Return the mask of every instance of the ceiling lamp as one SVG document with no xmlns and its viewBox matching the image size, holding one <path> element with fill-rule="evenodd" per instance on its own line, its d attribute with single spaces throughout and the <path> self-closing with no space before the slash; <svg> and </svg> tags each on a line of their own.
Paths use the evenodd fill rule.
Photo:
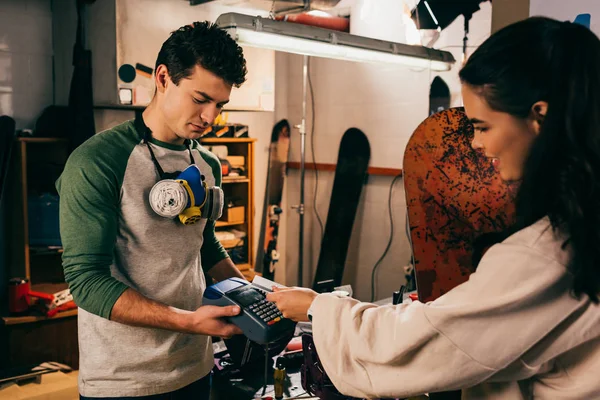
<svg viewBox="0 0 600 400">
<path fill-rule="evenodd" d="M 228 31 L 231 36 L 241 45 L 264 48 L 291 53 L 328 58 L 359 62 L 386 63 L 399 64 L 412 67 L 430 68 L 437 71 L 449 71 L 455 60 L 451 53 L 421 46 L 410 45 L 369 38 L 312 26 L 304 25 L 235 13 L 226 13 L 219 16 L 216 22 L 218 26 Z"/>
</svg>

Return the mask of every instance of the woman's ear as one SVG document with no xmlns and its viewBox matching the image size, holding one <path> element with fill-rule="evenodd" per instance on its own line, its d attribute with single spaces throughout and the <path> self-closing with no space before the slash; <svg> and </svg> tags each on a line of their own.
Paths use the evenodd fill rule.
<svg viewBox="0 0 600 400">
<path fill-rule="evenodd" d="M 535 134 L 537 135 L 540 133 L 543 122 L 547 113 L 548 105 L 547 101 L 538 101 L 532 106 L 531 110 L 531 114 L 532 128 Z"/>
<path fill-rule="evenodd" d="M 163 93 L 165 90 L 169 80 L 169 74 L 167 68 L 164 64 L 160 64 L 157 68 L 155 72 L 155 83 L 157 92 Z"/>
</svg>

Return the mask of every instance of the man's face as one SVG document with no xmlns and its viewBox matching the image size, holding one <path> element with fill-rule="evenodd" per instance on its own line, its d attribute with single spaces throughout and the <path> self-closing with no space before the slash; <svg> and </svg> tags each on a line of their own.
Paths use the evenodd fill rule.
<svg viewBox="0 0 600 400">
<path fill-rule="evenodd" d="M 221 111 L 223 107 L 229 100 L 232 86 L 216 75 L 200 66 L 196 65 L 189 77 L 180 80 L 177 86 L 173 83 L 167 73 L 164 83 L 164 87 L 158 103 L 159 107 L 163 113 L 165 122 L 170 130 L 183 142 L 184 139 L 198 139 L 204 130 L 212 124 Z"/>
</svg>

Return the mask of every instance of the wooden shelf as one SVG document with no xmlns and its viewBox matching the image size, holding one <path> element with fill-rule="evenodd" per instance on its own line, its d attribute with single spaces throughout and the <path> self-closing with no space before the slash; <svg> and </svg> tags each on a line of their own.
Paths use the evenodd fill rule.
<svg viewBox="0 0 600 400">
<path fill-rule="evenodd" d="M 16 140 L 20 142 L 29 143 L 57 143 L 65 142 L 69 141 L 65 138 L 43 137 L 18 137 Z"/>
<path fill-rule="evenodd" d="M 258 139 L 254 138 L 250 138 L 246 137 L 240 138 L 233 138 L 229 137 L 227 138 L 202 138 L 200 139 L 201 143 L 209 143 L 207 144 L 214 143 L 252 143 L 256 141 Z"/>
<path fill-rule="evenodd" d="M 243 157 L 245 170 L 243 176 L 224 176 L 221 181 L 226 205 L 230 199 L 238 207 L 244 206 L 243 217 L 240 210 L 236 211 L 240 213 L 231 214 L 224 210 L 224 215 L 221 221 L 216 221 L 215 227 L 221 231 L 227 227 L 246 233 L 245 239 L 233 239 L 220 242 L 234 257 L 236 266 L 242 271 L 253 271 L 254 256 L 254 246 L 255 240 L 253 236 L 254 229 L 254 147 L 257 139 L 248 137 L 235 138 L 229 137 L 205 137 L 198 139 L 203 146 L 223 145 L 227 147 L 229 155 Z M 245 251 L 239 252 L 230 250 L 242 245 Z"/>
<path fill-rule="evenodd" d="M 373 167 L 368 167 L 367 174 L 375 176 L 389 176 L 394 177 L 402 174 L 402 169 L 389 168 Z M 336 164 L 315 163 L 305 163 L 305 170 L 332 171 L 336 171 Z M 288 162 L 287 164 L 288 168 L 295 169 L 300 169 L 300 162 Z"/>
<path fill-rule="evenodd" d="M 106 109 L 111 110 L 132 111 L 141 111 L 145 110 L 146 106 L 136 105 L 131 105 L 109 104 L 99 104 L 92 107 L 95 109 Z"/>
<path fill-rule="evenodd" d="M 39 292 L 42 292 L 52 294 L 59 292 L 68 288 L 68 284 L 65 282 L 61 282 L 59 283 L 33 283 L 31 286 L 31 290 Z"/>
<path fill-rule="evenodd" d="M 226 249 L 232 249 L 242 245 L 244 243 L 243 239 L 235 239 L 230 240 L 226 240 L 228 241 L 225 243 L 222 241 L 220 241 L 221 245 Z"/>
<path fill-rule="evenodd" d="M 4 325 L 13 325 L 31 323 L 43 321 L 55 320 L 75 316 L 77 315 L 78 311 L 77 309 L 73 309 L 57 313 L 55 316 L 49 318 L 41 316 L 30 316 L 8 317 L 2 317 Z"/>
<path fill-rule="evenodd" d="M 245 221 L 238 221 L 230 222 L 220 221 L 216 221 L 215 227 L 226 227 L 230 226 L 241 225 L 245 224 Z"/>
<path fill-rule="evenodd" d="M 246 263 L 247 264 L 236 264 L 237 269 L 241 271 L 251 270 L 251 265 Z"/>
<path fill-rule="evenodd" d="M 98 104 L 93 106 L 94 109 L 107 109 L 111 110 L 132 111 L 143 111 L 148 106 L 144 105 L 140 105 L 104 104 Z M 225 108 L 222 112 L 269 112 L 261 108 L 234 109 L 229 109 Z"/>
<path fill-rule="evenodd" d="M 59 246 L 30 246 L 29 249 L 32 254 L 40 255 L 43 254 L 56 254 L 63 253 L 63 248 Z"/>
<path fill-rule="evenodd" d="M 242 183 L 249 183 L 250 181 L 250 179 L 246 178 L 223 178 L 222 181 L 223 184 Z"/>
<path fill-rule="evenodd" d="M 249 269 L 247 270 L 241 271 L 244 277 L 250 282 L 253 280 L 256 273 L 254 269 Z"/>
</svg>

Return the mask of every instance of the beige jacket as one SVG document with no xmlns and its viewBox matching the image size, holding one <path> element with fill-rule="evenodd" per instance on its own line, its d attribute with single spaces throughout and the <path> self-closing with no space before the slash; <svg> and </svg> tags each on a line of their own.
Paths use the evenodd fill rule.
<svg viewBox="0 0 600 400">
<path fill-rule="evenodd" d="M 329 294 L 319 295 L 312 304 L 314 341 L 325 370 L 335 385 L 342 393 L 357 397 L 398 397 L 463 388 L 463 399 L 600 399 L 600 307 L 594 304 L 585 296 L 578 300 L 569 295 L 573 276 L 565 269 L 569 254 L 561 248 L 562 240 L 555 236 L 546 218 L 490 248 L 469 280 L 433 302 L 380 307 L 348 298 L 339 298 Z"/>
</svg>

